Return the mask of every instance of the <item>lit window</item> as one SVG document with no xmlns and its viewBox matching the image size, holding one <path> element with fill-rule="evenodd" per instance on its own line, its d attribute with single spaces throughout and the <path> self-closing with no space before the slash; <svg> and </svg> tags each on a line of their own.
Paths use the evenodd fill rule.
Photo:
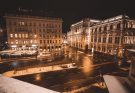
<svg viewBox="0 0 135 93">
<path fill-rule="evenodd" d="M 38 37 L 36 36 L 38 35 L 34 35 L 34 38 Z"/>
<path fill-rule="evenodd" d="M 15 36 L 16 39 L 18 37 L 16 33 Z"/>
<path fill-rule="evenodd" d="M 19 24 L 20 26 L 24 26 L 26 24 L 24 22 L 20 21 Z"/>
<path fill-rule="evenodd" d="M 10 43 L 13 44 L 12 40 Z"/>
<path fill-rule="evenodd" d="M 24 22 L 22 22 L 22 25 L 24 25 Z"/>
<path fill-rule="evenodd" d="M 22 38 L 24 38 L 24 34 L 22 34 Z"/>
<path fill-rule="evenodd" d="M 28 41 L 25 41 L 26 44 L 28 44 Z"/>
<path fill-rule="evenodd" d="M 16 44 L 18 44 L 18 40 L 16 40 Z"/>
<path fill-rule="evenodd" d="M 10 34 L 11 39 L 13 36 L 13 34 Z"/>
<path fill-rule="evenodd" d="M 30 40 L 31 45 L 33 42 L 33 40 Z"/>
<path fill-rule="evenodd" d="M 26 34 L 26 38 L 28 38 L 28 34 Z"/>
<path fill-rule="evenodd" d="M 19 38 L 21 38 L 21 34 L 19 34 Z"/>
</svg>

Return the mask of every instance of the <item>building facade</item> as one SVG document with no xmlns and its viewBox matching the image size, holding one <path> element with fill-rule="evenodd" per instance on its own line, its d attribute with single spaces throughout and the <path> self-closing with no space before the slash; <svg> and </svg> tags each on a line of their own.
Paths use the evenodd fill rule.
<svg viewBox="0 0 135 93">
<path fill-rule="evenodd" d="M 8 38 L 7 41 L 11 48 L 17 50 L 31 50 L 35 49 L 41 51 L 56 51 L 61 49 L 62 39 L 62 19 L 56 18 L 39 17 L 33 16 L 22 16 L 8 15 L 4 17 L 6 21 L 7 37 Z"/>
<path fill-rule="evenodd" d="M 120 15 L 115 17 L 103 20 L 100 21 L 95 23 L 96 24 L 90 25 L 89 24 L 88 29 L 86 29 L 85 30 L 87 34 L 85 36 L 85 40 L 84 40 L 86 44 L 82 44 L 82 45 L 86 45 L 87 44 L 89 49 L 94 49 L 94 51 L 102 52 L 103 53 L 107 53 L 113 55 L 117 53 L 118 53 L 119 56 L 121 56 L 125 49 L 134 48 L 135 42 L 135 20 L 132 19 L 125 15 Z M 68 38 L 70 42 L 69 44 L 72 46 L 78 47 L 73 44 L 78 42 L 77 40 L 80 40 L 78 41 L 83 42 L 82 40 L 78 39 L 76 40 L 76 36 L 72 33 L 77 31 L 73 31 L 72 26 L 71 24 L 71 30 L 68 34 Z M 84 30 L 84 29 L 80 29 L 80 32 Z M 69 35 L 72 34 L 72 37 Z M 78 38 L 82 38 L 82 35 L 81 37 Z M 79 26 L 80 28 L 82 27 L 80 26 Z"/>
<path fill-rule="evenodd" d="M 70 46 L 73 47 L 80 49 L 85 49 L 85 48 L 88 44 L 90 41 L 88 40 L 90 40 L 89 36 L 90 32 L 89 30 L 91 30 L 88 28 L 98 22 L 100 21 L 98 20 L 96 20 L 87 18 L 85 19 L 84 19 L 76 23 L 71 25 L 70 29 L 71 29 L 67 34 L 67 40 Z"/>
</svg>

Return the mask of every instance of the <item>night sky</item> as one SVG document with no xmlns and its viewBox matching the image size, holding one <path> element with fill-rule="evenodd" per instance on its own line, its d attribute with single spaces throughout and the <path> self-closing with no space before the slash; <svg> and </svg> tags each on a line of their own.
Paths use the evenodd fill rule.
<svg viewBox="0 0 135 93">
<path fill-rule="evenodd" d="M 69 31 L 70 27 L 71 24 L 81 20 L 82 18 L 91 17 L 89 18 L 99 19 L 103 19 L 115 16 L 122 14 L 125 14 L 129 16 L 130 17 L 135 19 L 135 3 L 132 1 L 135 1 L 135 0 L 0 0 L 0 14 L 4 13 L 2 12 L 14 11 L 18 9 L 19 8 L 26 9 L 34 11 L 40 11 L 45 12 L 51 15 L 62 18 L 64 22 L 63 23 L 63 32 L 65 32 Z"/>
</svg>

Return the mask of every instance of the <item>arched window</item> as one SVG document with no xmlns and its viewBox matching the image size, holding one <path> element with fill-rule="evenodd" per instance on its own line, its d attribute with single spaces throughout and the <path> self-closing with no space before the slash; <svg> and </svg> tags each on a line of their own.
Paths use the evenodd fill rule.
<svg viewBox="0 0 135 93">
<path fill-rule="evenodd" d="M 117 29 L 120 29 L 120 23 L 117 24 Z"/>
<path fill-rule="evenodd" d="M 95 28 L 95 33 L 97 33 L 97 28 Z"/>
<path fill-rule="evenodd" d="M 110 25 L 110 30 L 114 29 L 113 28 L 113 25 Z"/>
<path fill-rule="evenodd" d="M 104 31 L 108 30 L 107 29 L 107 26 L 104 26 Z"/>
</svg>

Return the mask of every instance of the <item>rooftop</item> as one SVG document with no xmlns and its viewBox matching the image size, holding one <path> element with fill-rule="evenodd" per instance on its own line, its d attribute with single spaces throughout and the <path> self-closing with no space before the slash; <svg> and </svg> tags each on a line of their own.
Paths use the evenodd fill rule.
<svg viewBox="0 0 135 93">
<path fill-rule="evenodd" d="M 28 18 L 41 19 L 46 19 L 57 20 L 61 20 L 62 22 L 62 18 L 49 17 L 42 16 L 38 16 L 28 15 L 14 14 L 6 14 L 5 17 L 20 18 Z"/>
</svg>

